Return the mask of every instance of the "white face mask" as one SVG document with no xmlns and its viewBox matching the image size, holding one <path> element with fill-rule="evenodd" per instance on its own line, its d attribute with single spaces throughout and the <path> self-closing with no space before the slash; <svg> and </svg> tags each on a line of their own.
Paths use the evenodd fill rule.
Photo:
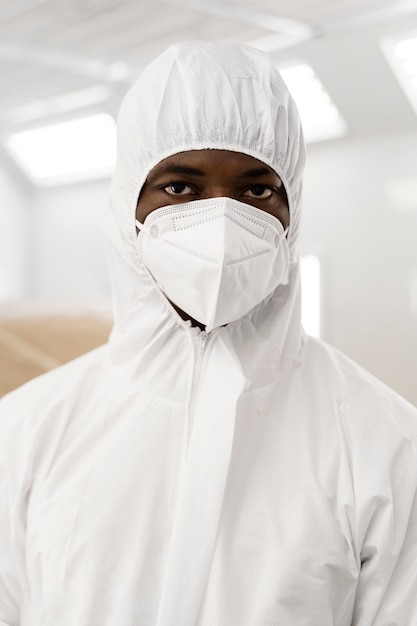
<svg viewBox="0 0 417 626">
<path fill-rule="evenodd" d="M 207 331 L 239 319 L 257 305 L 279 285 L 288 283 L 289 271 L 289 251 L 284 228 L 277 218 L 259 209 L 224 196 L 168 206 L 157 209 L 148 215 L 143 224 L 136 222 L 139 229 L 138 244 L 139 255 L 163 292 L 169 300 L 197 321 L 205 325 Z"/>
</svg>

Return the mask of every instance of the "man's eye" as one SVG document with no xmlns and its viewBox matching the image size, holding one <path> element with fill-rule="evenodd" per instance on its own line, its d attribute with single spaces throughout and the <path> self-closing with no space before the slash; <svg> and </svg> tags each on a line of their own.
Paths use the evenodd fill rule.
<svg viewBox="0 0 417 626">
<path fill-rule="evenodd" d="M 188 195 L 193 193 L 193 191 L 189 186 L 184 183 L 172 183 L 167 186 L 164 189 L 168 194 L 173 195 Z"/>
<path fill-rule="evenodd" d="M 245 192 L 244 196 L 252 198 L 261 199 L 267 199 L 271 197 L 273 193 L 273 191 L 271 188 L 264 185 L 255 185 Z"/>
</svg>

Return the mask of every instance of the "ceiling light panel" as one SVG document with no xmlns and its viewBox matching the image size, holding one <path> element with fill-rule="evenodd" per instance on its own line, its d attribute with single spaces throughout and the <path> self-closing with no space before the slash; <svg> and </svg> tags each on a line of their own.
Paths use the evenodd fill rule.
<svg viewBox="0 0 417 626">
<path fill-rule="evenodd" d="M 43 126 L 15 133 L 9 136 L 6 141 L 7 147 L 14 159 L 32 181 L 39 186 L 47 186 L 80 182 L 109 176 L 114 168 L 116 149 L 116 128 L 114 119 L 110 114 L 100 114 L 71 120 L 47 126 Z"/>
<path fill-rule="evenodd" d="M 385 56 L 406 96 L 417 115 L 417 32 L 413 32 L 393 37 L 386 37 L 381 40 L 381 47 Z"/>
<path fill-rule="evenodd" d="M 327 140 L 342 137 L 348 132 L 348 126 L 330 96 L 317 76 L 312 67 L 305 63 L 293 64 L 278 68 L 280 73 L 296 103 L 302 121 L 306 142 L 313 142 Z"/>
</svg>

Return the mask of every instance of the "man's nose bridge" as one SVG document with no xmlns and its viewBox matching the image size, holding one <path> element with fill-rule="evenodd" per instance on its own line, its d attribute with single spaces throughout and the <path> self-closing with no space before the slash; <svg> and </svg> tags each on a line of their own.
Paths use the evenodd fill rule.
<svg viewBox="0 0 417 626">
<path fill-rule="evenodd" d="M 224 197 L 229 197 L 234 198 L 234 192 L 230 185 L 221 182 L 209 185 L 208 184 L 205 190 L 205 197 L 209 198 Z"/>
</svg>

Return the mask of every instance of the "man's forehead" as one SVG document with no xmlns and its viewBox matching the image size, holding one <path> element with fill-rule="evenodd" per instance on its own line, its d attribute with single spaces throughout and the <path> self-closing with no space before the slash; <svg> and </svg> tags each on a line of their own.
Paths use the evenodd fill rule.
<svg viewBox="0 0 417 626">
<path fill-rule="evenodd" d="M 150 172 L 148 176 L 148 181 L 165 174 L 186 174 L 194 176 L 203 176 L 210 172 L 215 171 L 219 174 L 231 173 L 235 176 L 240 177 L 271 175 L 277 176 L 276 172 L 268 165 L 256 158 L 244 153 L 217 149 L 205 149 L 201 150 L 193 150 L 177 153 L 160 161 Z"/>
</svg>

